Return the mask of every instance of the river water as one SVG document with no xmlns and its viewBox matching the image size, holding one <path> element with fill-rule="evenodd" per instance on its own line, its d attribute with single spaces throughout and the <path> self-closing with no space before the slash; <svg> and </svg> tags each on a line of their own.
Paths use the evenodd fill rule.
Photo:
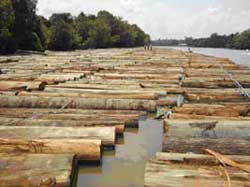
<svg viewBox="0 0 250 187">
<path fill-rule="evenodd" d="M 198 53 L 208 55 L 210 56 L 221 57 L 229 58 L 230 59 L 236 63 L 244 65 L 250 66 L 250 51 L 242 50 L 238 50 L 219 48 L 191 48 L 194 53 Z M 179 50 L 188 51 L 188 47 L 159 47 L 162 48 L 171 48 Z"/>
<path fill-rule="evenodd" d="M 101 165 L 92 165 L 82 164 L 79 166 L 79 170 L 77 182 L 77 187 L 144 187 L 144 172 L 146 161 L 154 156 L 156 152 L 162 151 L 163 126 L 163 122 L 155 120 L 141 120 L 139 123 L 139 129 L 127 129 L 123 137 L 118 138 L 116 147 L 114 151 L 106 151 L 104 152 Z"/>
</svg>

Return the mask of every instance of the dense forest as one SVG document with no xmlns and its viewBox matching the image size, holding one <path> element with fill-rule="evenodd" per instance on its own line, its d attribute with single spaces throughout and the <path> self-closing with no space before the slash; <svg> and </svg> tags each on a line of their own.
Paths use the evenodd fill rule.
<svg viewBox="0 0 250 187">
<path fill-rule="evenodd" d="M 36 10 L 37 0 L 0 0 L 0 54 L 6 54 L 13 53 L 18 49 L 24 50 L 43 51 L 47 49 L 52 50 L 68 50 L 94 48 L 125 47 L 131 47 L 142 46 L 150 41 L 150 36 L 147 34 L 135 24 L 132 25 L 118 17 L 117 17 L 106 11 L 101 11 L 96 15 L 86 15 L 82 13 L 75 17 L 68 13 L 53 14 L 48 20 L 45 18 L 36 14 Z"/>
<path fill-rule="evenodd" d="M 153 41 L 153 45 L 164 46 L 175 46 L 183 44 L 186 44 L 191 47 L 205 47 L 220 48 L 224 48 L 243 49 L 250 49 L 250 29 L 246 30 L 241 33 L 237 33 L 228 35 L 220 35 L 216 33 L 212 34 L 210 37 L 206 38 L 201 38 L 195 39 L 191 37 L 186 37 L 185 40 L 163 39 L 164 40 L 158 39 L 160 40 Z"/>
</svg>

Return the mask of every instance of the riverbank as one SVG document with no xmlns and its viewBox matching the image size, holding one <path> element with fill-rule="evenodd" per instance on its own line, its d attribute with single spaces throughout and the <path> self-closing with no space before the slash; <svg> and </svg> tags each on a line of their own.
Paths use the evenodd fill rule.
<svg viewBox="0 0 250 187">
<path fill-rule="evenodd" d="M 143 174 L 146 160 L 145 181 L 145 186 L 177 186 L 184 181 L 191 186 L 205 177 L 209 184 L 215 178 L 221 182 L 225 181 L 223 175 L 213 173 L 218 165 L 214 158 L 208 157 L 212 160 L 214 168 L 210 169 L 205 161 L 198 165 L 195 161 L 190 169 L 193 174 L 200 168 L 203 172 L 190 178 L 189 172 L 183 171 L 187 164 L 185 158 L 204 158 L 204 149 L 211 149 L 222 154 L 229 154 L 239 162 L 244 164 L 249 163 L 250 113 L 248 93 L 250 88 L 250 70 L 225 58 L 210 57 L 194 53 L 188 53 L 171 49 L 155 49 L 151 51 L 145 51 L 141 48 L 131 49 L 92 50 L 69 52 L 52 52 L 46 56 L 34 55 L 1 57 L 0 94 L 0 152 L 3 153 L 0 160 L 6 167 L 0 168 L 0 187 L 12 186 L 18 184 L 22 186 L 71 186 L 75 185 L 80 186 L 143 186 Z M 74 178 L 78 177 L 76 165 L 78 161 L 90 164 L 99 164 L 100 167 L 90 168 L 83 164 L 79 169 L 79 176 L 76 182 Z M 142 122 L 141 117 L 150 114 L 154 118 L 165 121 L 163 127 L 160 121 L 152 121 Z M 242 184 L 243 179 L 245 173 L 240 173 L 240 178 L 233 178 L 235 184 Z M 239 90 L 237 82 L 246 89 Z M 229 171 L 237 172 L 231 165 Z M 236 155 L 244 156 L 244 160 L 240 159 Z M 28 161 L 16 164 L 20 160 Z M 149 159 L 156 154 L 156 158 Z"/>
</svg>

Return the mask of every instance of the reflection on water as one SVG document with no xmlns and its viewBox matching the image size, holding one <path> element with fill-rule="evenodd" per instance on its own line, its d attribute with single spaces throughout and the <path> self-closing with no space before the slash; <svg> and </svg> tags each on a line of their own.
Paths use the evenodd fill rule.
<svg viewBox="0 0 250 187">
<path fill-rule="evenodd" d="M 161 121 L 149 120 L 145 121 L 140 121 L 139 129 L 128 129 L 124 134 L 124 138 L 118 138 L 118 144 L 115 151 L 108 151 L 104 152 L 101 166 L 94 166 L 80 165 L 79 172 L 77 184 L 78 187 L 144 187 L 144 170 L 146 161 L 154 156 L 156 152 L 161 151 L 162 147 L 163 126 Z"/>
<path fill-rule="evenodd" d="M 227 49 L 221 48 L 192 48 L 192 51 L 195 53 L 199 53 L 211 56 L 228 58 L 235 62 L 236 63 L 249 66 L 250 64 L 250 51 L 242 50 Z M 172 48 L 180 50 L 188 51 L 188 48 L 186 47 L 165 47 L 168 48 Z"/>
</svg>

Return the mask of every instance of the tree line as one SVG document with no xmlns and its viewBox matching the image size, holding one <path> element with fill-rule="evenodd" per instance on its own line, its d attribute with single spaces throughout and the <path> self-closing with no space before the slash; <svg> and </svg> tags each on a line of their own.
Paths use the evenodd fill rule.
<svg viewBox="0 0 250 187">
<path fill-rule="evenodd" d="M 133 47 L 142 46 L 150 42 L 150 36 L 135 24 L 130 24 L 119 17 L 113 15 L 107 11 L 99 11 L 97 15 L 88 15 L 81 13 L 75 17 L 68 13 L 53 14 L 49 19 L 36 14 L 36 10 L 37 0 L 0 0 L 0 54 L 6 54 L 13 53 L 18 49 L 24 50 L 43 51 L 48 49 L 51 50 L 71 50 L 78 49 L 99 48 L 122 47 Z"/>
<path fill-rule="evenodd" d="M 240 33 L 238 33 L 227 35 L 220 35 L 216 33 L 211 34 L 211 36 L 207 38 L 201 38 L 195 39 L 191 37 L 187 37 L 183 40 L 166 39 L 153 41 L 153 45 L 164 46 L 175 46 L 183 44 L 185 44 L 191 47 L 203 47 L 222 48 L 242 49 L 250 49 L 250 29 L 248 29 Z"/>
</svg>

